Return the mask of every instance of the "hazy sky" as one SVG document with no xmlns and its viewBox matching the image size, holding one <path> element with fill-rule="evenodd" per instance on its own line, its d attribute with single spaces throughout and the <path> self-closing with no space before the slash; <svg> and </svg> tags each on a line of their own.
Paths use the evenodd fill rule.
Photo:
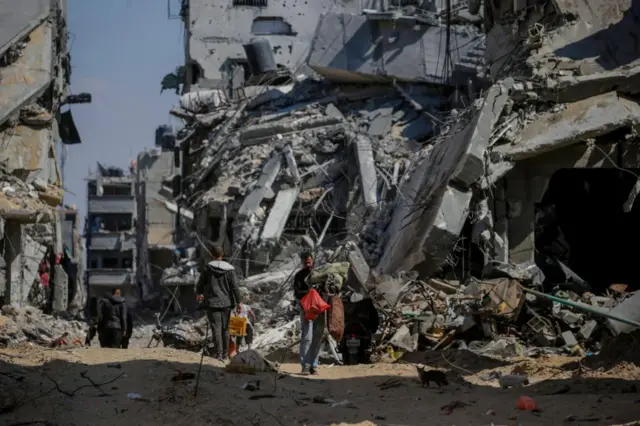
<svg viewBox="0 0 640 426">
<path fill-rule="evenodd" d="M 90 168 L 94 170 L 96 162 L 127 168 L 138 152 L 154 146 L 154 131 L 159 124 L 178 124 L 169 117 L 169 111 L 177 99 L 173 91 L 166 91 L 160 96 L 161 78 L 184 62 L 183 26 L 181 21 L 168 19 L 167 0 L 68 0 L 68 16 L 72 70 L 71 81 L 71 93 L 90 92 L 93 96 L 93 103 L 72 106 L 73 117 L 83 141 L 81 145 L 67 146 L 66 164 L 64 168 L 65 204 L 77 204 L 83 219 L 86 214 L 86 187 L 84 179 Z"/>
</svg>

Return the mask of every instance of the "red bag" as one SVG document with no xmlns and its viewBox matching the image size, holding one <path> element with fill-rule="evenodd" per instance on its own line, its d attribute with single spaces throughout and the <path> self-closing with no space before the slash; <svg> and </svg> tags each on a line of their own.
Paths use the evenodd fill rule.
<svg viewBox="0 0 640 426">
<path fill-rule="evenodd" d="M 311 289 L 301 300 L 301 305 L 305 313 L 305 319 L 312 321 L 316 319 L 318 315 L 326 311 L 330 308 L 330 305 L 325 302 L 320 295 L 315 289 Z"/>
</svg>

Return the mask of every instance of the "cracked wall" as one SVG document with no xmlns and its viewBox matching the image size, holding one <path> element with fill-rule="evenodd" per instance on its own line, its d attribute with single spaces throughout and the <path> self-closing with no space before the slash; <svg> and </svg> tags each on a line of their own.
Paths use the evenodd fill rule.
<svg viewBox="0 0 640 426">
<path fill-rule="evenodd" d="M 325 12 L 337 12 L 360 13 L 361 7 L 365 8 L 374 4 L 374 0 L 368 0 L 361 2 L 335 2 L 331 0 L 295 0 L 281 1 L 267 0 L 267 7 L 237 6 L 230 2 L 223 4 L 215 0 L 189 0 L 189 10 L 187 20 L 187 26 L 189 35 L 188 48 L 188 60 L 195 61 L 203 70 L 202 80 L 196 85 L 201 88 L 217 87 L 229 74 L 234 61 L 244 61 L 246 57 L 242 44 L 250 42 L 252 38 L 259 37 L 269 39 L 277 64 L 294 69 L 303 62 L 308 54 L 309 46 L 316 29 L 318 17 Z M 253 21 L 260 17 L 279 18 L 291 28 L 290 34 L 282 34 L 283 25 L 260 25 L 256 27 Z M 187 81 L 192 79 L 192 70 L 187 69 Z M 252 33 L 252 29 L 259 29 L 260 34 Z M 193 86 L 184 91 L 194 90 Z M 269 30 L 277 34 L 268 34 Z"/>
</svg>

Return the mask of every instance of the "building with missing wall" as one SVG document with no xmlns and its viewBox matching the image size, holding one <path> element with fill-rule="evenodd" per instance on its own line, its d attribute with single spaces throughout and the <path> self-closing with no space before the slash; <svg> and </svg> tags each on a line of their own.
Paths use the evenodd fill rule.
<svg viewBox="0 0 640 426">
<path fill-rule="evenodd" d="M 135 232 L 137 211 L 134 190 L 135 177 L 131 174 L 127 174 L 121 169 L 104 167 L 98 164 L 98 172 L 87 179 L 88 209 L 85 225 L 85 233 L 87 257 L 86 281 L 88 292 L 90 312 L 95 312 L 98 299 L 115 288 L 120 288 L 124 297 L 133 305 L 138 303 L 140 294 L 136 278 L 136 243 Z"/>
</svg>

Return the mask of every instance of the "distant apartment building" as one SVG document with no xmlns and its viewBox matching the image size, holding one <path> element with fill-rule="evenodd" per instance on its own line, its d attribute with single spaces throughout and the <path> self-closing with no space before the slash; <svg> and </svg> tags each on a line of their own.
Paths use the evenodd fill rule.
<svg viewBox="0 0 640 426">
<path fill-rule="evenodd" d="M 186 66 L 184 91 L 219 88 L 228 84 L 237 87 L 242 86 L 251 74 L 251 64 L 242 46 L 258 39 L 267 40 L 272 50 L 277 67 L 293 69 L 304 62 L 321 13 L 332 12 L 358 13 L 369 7 L 375 7 L 379 0 L 338 1 L 330 0 L 300 0 L 286 1 L 264 0 L 184 0 L 182 14 L 186 29 Z"/>
<path fill-rule="evenodd" d="M 88 288 L 89 310 L 94 313 L 98 298 L 118 287 L 130 304 L 137 304 L 140 295 L 135 271 L 136 247 L 135 229 L 136 217 L 136 201 L 134 195 L 134 175 L 126 175 L 121 169 L 104 167 L 99 164 L 97 174 L 89 177 L 87 182 L 88 210 L 85 228 L 87 269 L 86 270 L 86 283 Z"/>
<path fill-rule="evenodd" d="M 181 13 L 185 26 L 185 44 L 186 60 L 184 92 L 225 87 L 234 89 L 243 85 L 249 80 L 255 61 L 262 61 L 266 58 L 258 45 L 255 58 L 248 58 L 244 46 L 260 39 L 268 41 L 274 58 L 273 65 L 280 69 L 288 69 L 295 74 L 296 70 L 302 70 L 308 54 L 322 13 L 342 13 L 359 15 L 366 11 L 388 11 L 409 7 L 416 9 L 427 19 L 438 19 L 446 8 L 447 0 L 227 0 L 183 0 Z M 467 0 L 449 0 L 453 8 L 459 9 L 459 5 Z M 361 57 L 372 56 L 363 51 Z M 335 35 L 341 32 L 340 28 L 336 28 Z M 479 3 L 478 0 L 470 0 L 470 3 Z"/>
<path fill-rule="evenodd" d="M 193 252 L 193 243 L 187 230 L 191 216 L 188 211 L 180 210 L 174 198 L 180 188 L 179 161 L 180 157 L 179 152 L 175 150 L 176 137 L 171 126 L 162 125 L 156 129 L 155 148 L 139 153 L 136 163 L 137 239 L 137 278 L 145 301 L 161 301 L 165 304 L 171 303 L 178 312 L 192 307 L 194 300 L 194 279 L 192 275 L 172 272 L 188 269 L 188 254 Z"/>
</svg>

